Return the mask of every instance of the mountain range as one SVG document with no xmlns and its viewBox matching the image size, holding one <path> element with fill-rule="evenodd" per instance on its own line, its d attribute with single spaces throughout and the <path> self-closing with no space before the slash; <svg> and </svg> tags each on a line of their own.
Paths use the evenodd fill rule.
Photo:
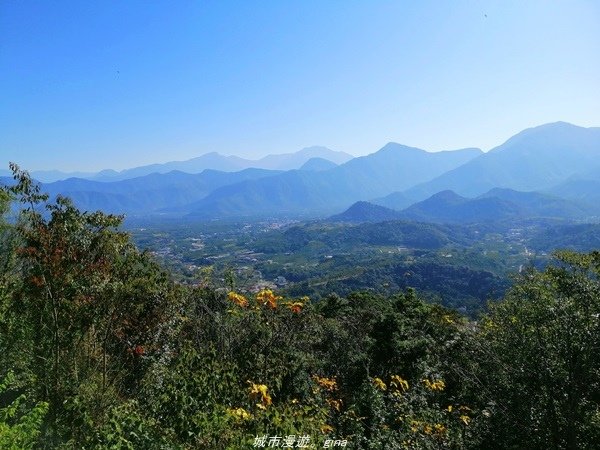
<svg viewBox="0 0 600 450">
<path fill-rule="evenodd" d="M 349 214 L 386 218 L 400 212 L 402 218 L 430 221 L 496 220 L 500 218 L 531 216 L 580 218 L 600 213 L 600 128 L 584 128 L 562 122 L 558 122 L 524 130 L 487 153 L 475 148 L 436 152 L 390 143 L 374 153 L 357 158 L 321 147 L 310 147 L 295 153 L 268 156 L 254 161 L 211 153 L 186 161 L 139 167 L 120 172 L 104 171 L 87 178 L 72 178 L 43 184 L 42 189 L 53 195 L 62 194 L 72 197 L 78 207 L 88 210 L 102 209 L 109 212 L 142 215 L 168 214 L 195 220 L 229 217 L 292 216 L 324 217 L 346 209 L 360 201 Z M 376 204 L 389 210 L 374 208 Z"/>
<path fill-rule="evenodd" d="M 389 143 L 377 152 L 363 157 L 354 158 L 346 163 L 327 170 L 317 172 L 295 171 L 288 171 L 273 177 L 246 181 L 217 189 L 196 204 L 190 212 L 190 216 L 198 218 L 207 218 L 229 216 L 237 216 L 313 214 L 326 214 L 347 206 L 357 200 L 365 200 L 397 190 L 402 190 L 443 173 L 464 163 L 481 154 L 480 149 L 466 149 L 434 153 L 394 143 Z"/>
<path fill-rule="evenodd" d="M 69 173 L 56 170 L 34 171 L 30 173 L 36 180 L 47 183 L 64 180 L 71 178 L 80 178 L 98 181 L 118 181 L 145 176 L 156 173 L 162 174 L 174 171 L 196 174 L 208 169 L 226 172 L 233 172 L 251 168 L 275 170 L 286 170 L 299 169 L 311 159 L 318 158 L 337 165 L 346 162 L 354 157 L 350 154 L 340 151 L 336 151 L 320 146 L 312 146 L 293 153 L 268 155 L 256 160 L 246 159 L 235 156 L 225 156 L 215 152 L 208 153 L 185 161 L 174 161 L 161 164 L 152 164 L 119 171 L 108 169 L 96 173 L 86 172 L 73 172 Z M 9 176 L 10 172 L 6 170 L 0 170 L 0 176 Z"/>
<path fill-rule="evenodd" d="M 512 137 L 504 143 L 468 163 L 447 172 L 431 180 L 413 187 L 406 191 L 404 195 L 416 200 L 422 200 L 440 191 L 451 190 L 460 195 L 472 197 L 482 194 L 495 187 L 508 188 L 520 191 L 535 191 L 548 190 L 574 176 L 588 171 L 590 167 L 597 167 L 600 162 L 600 128 L 585 128 L 562 122 L 557 122 L 525 130 Z"/>
<path fill-rule="evenodd" d="M 112 213 L 144 214 L 154 212 L 168 207 L 173 208 L 191 203 L 207 195 L 219 187 L 248 180 L 277 175 L 280 171 L 261 169 L 247 169 L 237 172 L 225 172 L 208 169 L 199 174 L 190 174 L 178 171 L 174 171 L 164 174 L 157 173 L 135 178 L 112 182 L 104 182 L 74 178 L 47 184 L 42 184 L 42 189 L 52 196 L 60 194 L 69 196 L 80 208 L 88 210 L 101 210 Z"/>
<path fill-rule="evenodd" d="M 564 219 L 589 219 L 595 215 L 595 210 L 580 203 L 537 192 L 523 192 L 502 188 L 494 188 L 489 191 L 475 198 L 468 198 L 461 196 L 450 190 L 441 191 L 424 200 L 399 211 L 368 202 L 357 202 L 345 211 L 329 218 L 334 221 L 361 223 L 395 220 L 409 220 L 432 223 L 468 223 L 541 218 Z"/>
</svg>

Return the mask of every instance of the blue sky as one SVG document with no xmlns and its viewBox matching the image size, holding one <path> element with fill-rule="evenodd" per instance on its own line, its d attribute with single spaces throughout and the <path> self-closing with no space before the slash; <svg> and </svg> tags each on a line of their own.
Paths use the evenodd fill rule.
<svg viewBox="0 0 600 450">
<path fill-rule="evenodd" d="M 526 127 L 562 120 L 585 126 L 600 126 L 600 2 L 594 1 L 324 1 L 80 1 L 0 1 L 0 160 L 5 169 L 8 161 L 16 161 L 26 169 L 95 170 L 106 168 L 121 169 L 154 162 L 186 159 L 212 151 L 254 158 L 271 153 L 292 152 L 309 145 L 323 145 L 357 155 L 372 153 L 390 140 L 432 151 L 474 146 L 488 150 Z"/>
</svg>

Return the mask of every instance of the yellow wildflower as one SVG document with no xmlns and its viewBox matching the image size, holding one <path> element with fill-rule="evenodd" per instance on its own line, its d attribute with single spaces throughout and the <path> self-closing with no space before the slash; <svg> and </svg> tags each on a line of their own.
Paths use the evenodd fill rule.
<svg viewBox="0 0 600 450">
<path fill-rule="evenodd" d="M 410 423 L 410 428 L 413 433 L 416 433 L 419 429 L 421 425 L 421 422 L 416 420 L 412 420 Z"/>
<path fill-rule="evenodd" d="M 341 407 L 342 402 L 341 400 L 333 399 L 326 399 L 326 401 L 331 408 L 339 412 Z"/>
<path fill-rule="evenodd" d="M 304 307 L 304 303 L 300 302 L 293 302 L 287 304 L 288 308 L 294 313 L 299 313 L 301 312 L 303 307 Z"/>
<path fill-rule="evenodd" d="M 272 290 L 268 289 L 264 289 L 256 294 L 256 298 L 258 302 L 262 304 L 267 306 L 272 309 L 277 309 L 277 302 L 283 298 L 275 295 Z"/>
<path fill-rule="evenodd" d="M 434 429 L 436 433 L 436 434 L 441 435 L 445 434 L 447 429 L 446 428 L 443 424 L 437 423 L 434 425 Z"/>
<path fill-rule="evenodd" d="M 423 379 L 422 381 L 427 389 L 431 390 L 432 391 L 443 391 L 445 388 L 445 382 L 442 380 L 436 380 L 432 381 L 428 379 Z"/>
<path fill-rule="evenodd" d="M 399 391 L 406 391 L 409 389 L 409 385 L 407 381 L 398 375 L 392 375 L 390 381 L 389 385 Z"/>
<path fill-rule="evenodd" d="M 469 423 L 471 419 L 469 416 L 465 415 L 461 415 L 459 418 L 465 425 L 469 425 Z"/>
<path fill-rule="evenodd" d="M 248 301 L 243 295 L 233 292 L 229 292 L 228 295 L 228 299 L 234 303 L 241 307 L 247 307 L 248 305 Z"/>
<path fill-rule="evenodd" d="M 319 376 L 314 375 L 313 378 L 316 383 L 322 388 L 323 388 L 328 391 L 333 391 L 337 389 L 337 383 L 335 379 L 336 378 L 317 377 Z"/>
<path fill-rule="evenodd" d="M 379 378 L 377 377 L 373 379 L 373 381 L 374 385 L 379 389 L 383 391 L 385 391 L 387 388 L 386 384 Z"/>
<path fill-rule="evenodd" d="M 452 412 L 453 408 L 453 407 L 452 405 L 448 405 L 447 410 L 449 411 L 447 412 Z"/>
<path fill-rule="evenodd" d="M 334 430 L 333 427 L 327 424 L 325 424 L 321 426 L 321 432 L 325 434 L 330 433 Z"/>
<path fill-rule="evenodd" d="M 235 418 L 239 420 L 247 420 L 251 418 L 252 414 L 248 413 L 245 409 L 241 408 L 231 409 L 231 408 L 227 410 L 228 414 Z"/>
<path fill-rule="evenodd" d="M 268 387 L 263 384 L 256 384 L 249 381 L 247 382 L 250 384 L 249 391 L 250 398 L 255 401 L 258 401 L 257 406 L 262 409 L 266 409 L 266 405 L 267 406 L 271 405 L 272 399 L 268 392 Z"/>
<path fill-rule="evenodd" d="M 484 330 L 489 331 L 494 330 L 500 328 L 499 325 L 490 319 L 484 319 L 483 324 L 483 326 Z"/>
</svg>

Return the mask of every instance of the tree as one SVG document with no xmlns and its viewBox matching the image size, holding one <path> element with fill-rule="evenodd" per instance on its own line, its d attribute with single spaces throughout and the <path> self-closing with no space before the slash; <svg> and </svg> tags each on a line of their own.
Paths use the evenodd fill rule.
<svg viewBox="0 0 600 450">
<path fill-rule="evenodd" d="M 25 331 L 21 336 L 11 336 L 11 341 L 21 340 L 27 354 L 27 364 L 21 370 L 35 380 L 35 397 L 49 403 L 49 435 L 43 438 L 47 441 L 60 442 L 71 439 L 75 445 L 94 428 L 103 422 L 107 411 L 117 402 L 134 394 L 147 368 L 165 349 L 167 320 L 179 298 L 179 291 L 164 272 L 147 255 L 138 251 L 130 242 L 127 234 L 119 230 L 123 217 L 94 212 L 81 212 L 66 198 L 59 196 L 51 203 L 26 173 L 13 165 L 15 186 L 3 188 L 4 196 L 10 195 L 22 205 L 15 228 L 16 238 L 14 251 L 20 282 L 11 289 L 2 319 L 2 327 L 18 321 Z"/>
<path fill-rule="evenodd" d="M 489 316 L 482 321 L 480 334 L 473 342 L 473 357 L 478 367 L 473 388 L 478 390 L 479 399 L 490 418 L 490 424 L 483 447 L 522 448 L 525 441 L 530 449 L 593 449 L 600 440 L 600 310 L 600 251 L 582 255 L 570 251 L 555 254 L 555 263 L 542 272 L 531 271 L 522 276 L 503 301 L 494 305 Z"/>
</svg>

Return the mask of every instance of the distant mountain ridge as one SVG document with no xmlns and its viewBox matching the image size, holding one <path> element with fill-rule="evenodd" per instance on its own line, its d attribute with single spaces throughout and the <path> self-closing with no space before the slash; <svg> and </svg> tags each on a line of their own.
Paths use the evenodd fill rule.
<svg viewBox="0 0 600 450">
<path fill-rule="evenodd" d="M 566 219 L 578 219 L 593 216 L 594 210 L 581 204 L 538 192 L 521 192 L 508 189 L 495 188 L 475 198 L 469 198 L 463 197 L 449 190 L 439 192 L 425 200 L 415 203 L 399 212 L 385 207 L 367 202 L 357 202 L 345 211 L 337 215 L 330 217 L 330 221 L 343 221 L 360 223 L 367 222 L 375 222 L 401 219 L 432 223 L 467 223 L 497 221 L 513 219 L 549 218 Z"/>
<path fill-rule="evenodd" d="M 380 150 L 369 155 L 352 159 L 346 163 L 328 170 L 317 172 L 289 171 L 273 177 L 243 182 L 217 189 L 195 205 L 195 209 L 190 212 L 190 217 L 205 218 L 228 216 L 247 216 L 280 214 L 327 214 L 348 206 L 358 200 L 366 200 L 408 187 L 459 166 L 482 153 L 480 149 L 464 149 L 453 151 L 430 153 L 423 150 L 394 143 L 389 143 Z"/>
<path fill-rule="evenodd" d="M 381 222 L 393 220 L 398 220 L 402 218 L 402 214 L 398 211 L 368 202 L 364 201 L 359 201 L 350 206 L 347 210 L 339 214 L 333 216 L 329 218 L 329 221 L 357 223 Z"/>
<path fill-rule="evenodd" d="M 314 146 L 305 148 L 297 152 L 292 153 L 268 155 L 256 160 L 246 159 L 235 156 L 225 156 L 215 152 L 210 153 L 185 161 L 177 161 L 160 164 L 156 164 L 129 169 L 118 173 L 109 178 L 103 178 L 107 181 L 137 177 L 153 173 L 164 173 L 176 170 L 188 173 L 199 173 L 207 169 L 217 170 L 225 172 L 234 172 L 250 168 L 274 170 L 289 170 L 298 169 L 309 160 L 316 157 L 328 160 L 338 164 L 345 162 L 353 158 L 350 154 L 344 152 L 331 150 L 321 146 Z"/>
<path fill-rule="evenodd" d="M 395 191 L 388 195 L 370 200 L 370 204 L 371 203 L 385 207 L 394 210 L 402 210 L 415 203 L 415 199 L 410 199 L 407 195 L 399 191 Z"/>
<path fill-rule="evenodd" d="M 313 157 L 304 163 L 298 170 L 319 171 L 331 169 L 337 166 L 338 164 L 326 159 L 318 157 Z"/>
<path fill-rule="evenodd" d="M 164 174 L 157 173 L 135 178 L 112 182 L 102 182 L 77 178 L 73 178 L 52 183 L 42 184 L 42 189 L 52 195 L 62 194 L 71 197 L 75 204 L 84 210 L 101 210 L 113 213 L 143 214 L 154 213 L 164 208 L 174 208 L 197 201 L 219 187 L 246 180 L 278 175 L 280 171 L 261 169 L 247 169 L 237 172 L 224 172 L 213 170 L 205 170 L 199 174 L 191 174 L 175 171 Z"/>
<path fill-rule="evenodd" d="M 106 169 L 96 173 L 90 172 L 64 172 L 56 170 L 34 171 L 30 173 L 37 181 L 48 183 L 73 178 L 81 178 L 98 181 L 118 181 L 145 176 L 155 173 L 166 173 L 174 171 L 196 174 L 208 169 L 226 172 L 235 172 L 250 168 L 274 170 L 288 170 L 299 169 L 311 159 L 318 158 L 329 161 L 336 165 L 349 161 L 354 156 L 342 151 L 335 151 L 322 146 L 305 147 L 297 152 L 281 154 L 272 154 L 255 160 L 242 158 L 237 156 L 225 156 L 213 151 L 185 161 L 175 161 L 159 164 L 153 164 L 117 171 L 110 169 Z M 0 170 L 0 176 L 10 176 L 10 172 L 6 170 Z"/>
<path fill-rule="evenodd" d="M 597 165 L 600 160 L 600 128 L 585 128 L 562 122 L 556 122 L 525 130 L 510 138 L 503 144 L 463 165 L 439 176 L 432 180 L 410 188 L 404 194 L 410 198 L 423 199 L 443 190 L 451 190 L 460 195 L 472 197 L 482 194 L 495 187 L 508 188 L 520 191 L 539 191 L 548 189 L 574 175 Z"/>
<path fill-rule="evenodd" d="M 522 131 L 488 153 L 473 148 L 433 153 L 391 142 L 374 153 L 356 158 L 321 147 L 310 147 L 295 153 L 268 156 L 251 163 L 283 169 L 203 170 L 198 175 L 175 170 L 165 173 L 157 173 L 182 164 L 190 170 L 198 170 L 206 164 L 228 168 L 248 164 L 248 160 L 211 153 L 188 161 L 146 166 L 122 173 L 106 170 L 95 176 L 113 181 L 104 181 L 76 178 L 45 184 L 43 188 L 51 193 L 71 196 L 79 208 L 86 210 L 103 209 L 110 212 L 132 214 L 171 214 L 196 219 L 290 216 L 325 217 L 346 209 L 357 202 L 371 202 L 349 212 L 357 216 L 394 217 L 389 211 L 375 208 L 373 204 L 402 212 L 402 217 L 429 221 L 501 220 L 505 218 L 529 216 L 583 218 L 600 216 L 600 128 L 585 128 L 558 121 Z M 146 170 L 154 173 L 129 178 Z"/>
</svg>

